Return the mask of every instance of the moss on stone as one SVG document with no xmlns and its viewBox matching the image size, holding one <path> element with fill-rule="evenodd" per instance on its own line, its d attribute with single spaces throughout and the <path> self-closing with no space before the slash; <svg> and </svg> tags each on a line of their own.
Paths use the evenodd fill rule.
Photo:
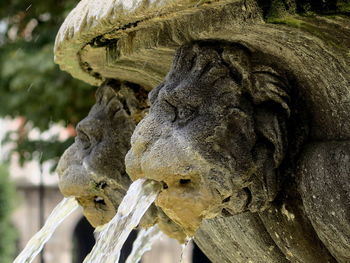
<svg viewBox="0 0 350 263">
<path fill-rule="evenodd" d="M 267 20 L 268 23 L 277 24 L 282 24 L 294 27 L 300 28 L 304 23 L 305 22 L 292 16 L 286 16 L 284 17 L 269 17 Z"/>
<path fill-rule="evenodd" d="M 312 15 L 309 14 L 304 16 L 295 15 L 295 16 L 275 17 L 268 18 L 266 21 L 268 23 L 275 24 L 284 25 L 299 29 L 310 34 L 319 38 L 326 44 L 345 53 L 348 53 L 348 49 L 337 36 L 332 34 L 328 29 L 328 31 L 317 24 L 321 22 L 317 20 L 317 15 L 314 14 Z M 327 16 L 327 18 L 332 19 L 332 18 L 336 20 L 337 16 Z"/>
</svg>

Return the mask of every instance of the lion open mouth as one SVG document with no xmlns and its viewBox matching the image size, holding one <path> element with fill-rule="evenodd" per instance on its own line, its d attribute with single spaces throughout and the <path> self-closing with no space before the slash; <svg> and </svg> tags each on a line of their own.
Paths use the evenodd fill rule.
<svg viewBox="0 0 350 263">
<path fill-rule="evenodd" d="M 94 202 L 97 204 L 102 205 L 106 205 L 105 201 L 103 200 L 105 199 L 99 196 L 95 196 L 94 198 Z"/>
</svg>

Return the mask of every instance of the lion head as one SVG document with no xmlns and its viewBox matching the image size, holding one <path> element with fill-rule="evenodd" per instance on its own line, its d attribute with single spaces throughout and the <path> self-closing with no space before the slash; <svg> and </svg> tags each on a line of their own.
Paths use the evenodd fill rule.
<svg viewBox="0 0 350 263">
<path fill-rule="evenodd" d="M 61 158 L 58 165 L 57 170 L 59 177 L 59 187 L 61 192 L 66 196 L 74 196 L 83 208 L 84 214 L 93 226 L 101 225 L 108 222 L 114 215 L 119 204 L 126 192 L 130 183 L 130 179 L 125 172 L 124 157 L 130 146 L 130 138 L 135 126 L 134 122 L 130 115 L 124 107 L 122 102 L 126 100 L 121 92 L 115 92 L 111 87 L 106 85 L 98 89 L 96 93 L 96 103 L 90 111 L 87 117 L 80 121 L 76 128 L 77 134 L 74 144 L 67 149 Z"/>
<path fill-rule="evenodd" d="M 164 82 L 149 94 L 151 105 L 149 113 L 136 127 L 131 140 L 131 148 L 126 157 L 126 169 L 132 180 L 147 178 L 161 182 L 163 189 L 155 202 L 169 217 L 183 228 L 187 235 L 193 236 L 203 218 L 210 218 L 220 215 L 231 215 L 249 211 L 261 211 L 267 208 L 278 192 L 279 184 L 278 170 L 287 152 L 287 122 L 291 112 L 288 80 L 270 66 L 254 62 L 248 49 L 238 44 L 212 44 L 208 42 L 199 42 L 182 46 L 176 53 L 172 67 Z"/>
</svg>

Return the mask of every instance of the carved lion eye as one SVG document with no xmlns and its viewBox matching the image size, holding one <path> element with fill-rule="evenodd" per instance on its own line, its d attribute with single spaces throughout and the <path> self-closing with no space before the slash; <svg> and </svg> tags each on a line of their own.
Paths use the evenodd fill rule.
<svg viewBox="0 0 350 263">
<path fill-rule="evenodd" d="M 77 130 L 77 137 L 79 141 L 82 145 L 84 150 L 88 149 L 89 147 L 90 149 L 91 143 L 89 136 L 87 134 L 80 130 Z"/>
<path fill-rule="evenodd" d="M 177 122 L 181 125 L 185 124 L 187 121 L 191 119 L 195 111 L 196 110 L 192 107 L 188 105 L 179 105 L 177 105 L 181 103 L 176 103 L 175 102 L 176 106 L 172 103 L 170 102 L 166 99 L 164 99 L 165 105 L 169 106 L 163 108 L 164 113 L 166 110 L 166 113 L 171 122 Z"/>
<path fill-rule="evenodd" d="M 167 115 L 167 119 L 168 119 L 172 122 L 174 122 L 176 119 L 176 111 L 177 111 L 175 106 L 170 103 L 169 101 L 165 100 L 164 100 L 166 107 L 163 107 L 163 110 L 166 115 Z"/>
<path fill-rule="evenodd" d="M 187 121 L 192 117 L 195 110 L 191 107 L 187 106 L 180 106 L 177 110 L 177 117 L 179 121 L 183 123 Z"/>
</svg>

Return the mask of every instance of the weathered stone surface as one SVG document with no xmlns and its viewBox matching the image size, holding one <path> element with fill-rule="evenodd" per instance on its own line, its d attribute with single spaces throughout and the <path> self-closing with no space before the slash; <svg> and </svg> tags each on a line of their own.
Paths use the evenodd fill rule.
<svg viewBox="0 0 350 263">
<path fill-rule="evenodd" d="M 305 212 L 301 198 L 299 194 L 296 190 L 297 186 L 293 183 L 289 183 L 287 188 L 283 189 L 284 198 L 279 198 L 279 202 L 274 202 L 268 210 L 258 213 L 261 219 L 271 237 L 290 262 L 305 262 L 309 263 L 330 262 L 337 262 L 335 260 L 320 240 L 314 230 Z"/>
<path fill-rule="evenodd" d="M 332 142 L 314 143 L 306 146 L 303 152 L 299 169 L 299 174 L 301 182 L 300 192 L 301 192 L 306 213 L 310 220 L 318 236 L 327 247 L 335 258 L 340 262 L 350 262 L 350 164 L 350 141 L 330 141 Z"/>
<path fill-rule="evenodd" d="M 271 238 L 257 214 L 248 212 L 231 217 L 210 219 L 203 222 L 195 237 L 195 241 L 203 251 L 205 251 L 212 262 L 234 263 L 253 262 L 281 262 L 279 263 L 289 262 L 281 252 L 278 247 Z"/>
</svg>

